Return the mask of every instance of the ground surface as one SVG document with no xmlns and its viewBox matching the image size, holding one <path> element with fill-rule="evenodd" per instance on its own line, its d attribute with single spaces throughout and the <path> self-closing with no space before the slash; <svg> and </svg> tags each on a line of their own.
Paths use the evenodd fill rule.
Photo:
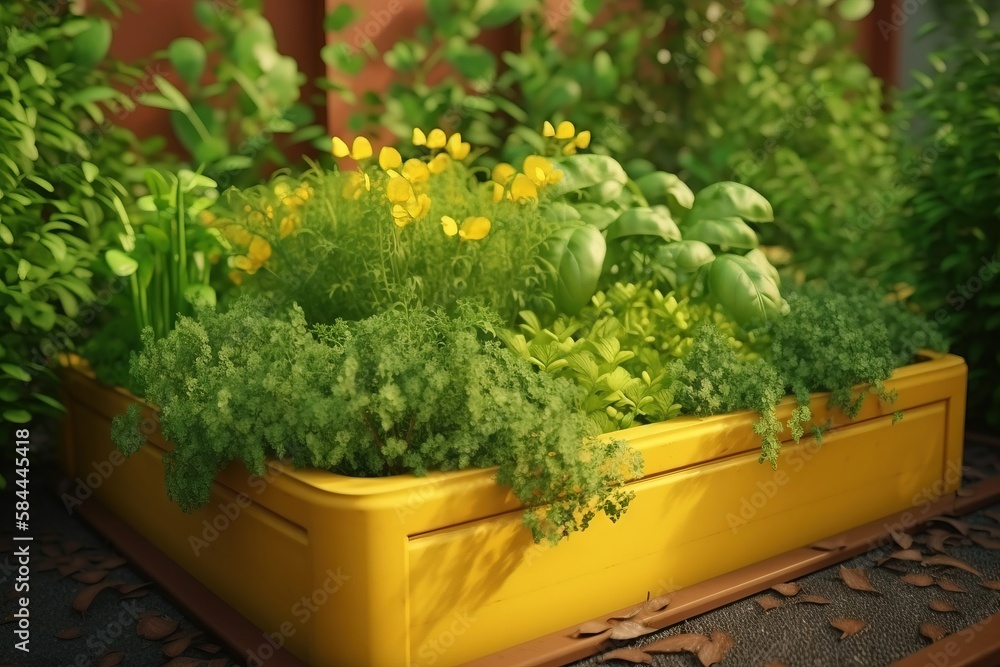
<svg viewBox="0 0 1000 667">
<path fill-rule="evenodd" d="M 787 597 L 776 591 L 752 596 L 649 636 L 612 644 L 616 647 L 638 647 L 663 638 L 684 633 L 726 632 L 734 640 L 722 664 L 745 667 L 775 664 L 804 667 L 888 665 L 930 643 L 921 633 L 921 624 L 932 623 L 951 633 L 986 632 L 1000 634 L 1000 628 L 966 629 L 1000 610 L 1000 593 L 981 584 L 1000 579 L 1000 509 L 1000 505 L 972 514 L 956 524 L 936 523 L 911 546 L 926 555 L 942 545 L 949 555 L 982 573 L 981 577 L 959 568 L 893 559 L 878 566 L 879 560 L 901 547 L 883 548 L 864 554 L 845 564 L 864 573 L 875 593 L 848 588 L 837 566 L 797 579 L 801 592 Z M 245 664 L 195 625 L 170 602 L 169 592 L 148 584 L 148 580 L 112 551 L 103 538 L 66 509 L 50 485 L 58 475 L 44 456 L 33 464 L 31 495 L 32 528 L 31 619 L 31 653 L 26 655 L 13 649 L 17 602 L 13 590 L 17 575 L 8 519 L 3 519 L 0 535 L 0 591 L 4 594 L 0 610 L 0 666 L 33 667 L 110 667 L 121 664 L 130 667 L 226 667 Z M 968 447 L 966 471 L 975 476 L 1000 473 L 1000 459 L 988 449 Z M 662 666 L 695 666 L 701 664 L 693 653 L 656 654 L 654 664 Z M 830 623 L 834 619 L 847 619 L 861 630 L 843 640 Z M 922 587 L 901 579 L 908 573 L 934 576 L 936 584 Z M 13 484 L 1 494 L 0 508 L 14 507 Z M 600 655 L 574 664 L 580 667 L 602 664 Z M 822 596 L 830 604 L 814 604 L 802 599 L 807 595 Z M 956 585 L 967 592 L 942 590 L 941 579 Z M 933 611 L 931 602 L 943 609 L 953 607 L 955 611 Z M 763 607 L 776 602 L 780 605 L 766 611 Z"/>
</svg>

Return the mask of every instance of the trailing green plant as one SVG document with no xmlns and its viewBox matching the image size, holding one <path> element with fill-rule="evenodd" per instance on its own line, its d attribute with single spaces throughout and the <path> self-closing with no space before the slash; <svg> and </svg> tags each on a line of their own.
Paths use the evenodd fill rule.
<svg viewBox="0 0 1000 667">
<path fill-rule="evenodd" d="M 132 102 L 112 87 L 112 72 L 99 67 L 108 51 L 111 27 L 103 18 L 72 15 L 65 6 L 44 2 L 22 2 L 0 4 L 0 254 L 0 393 L 2 422 L 24 423 L 39 415 L 62 409 L 55 395 L 55 378 L 48 366 L 59 353 L 72 349 L 81 328 L 73 321 L 93 299 L 91 264 L 99 250 L 101 227 L 123 216 L 126 190 L 118 181 L 129 168 L 131 137 L 107 123 L 106 113 L 128 113 Z"/>
<path fill-rule="evenodd" d="M 217 296 L 211 284 L 211 267 L 220 260 L 222 249 L 218 231 L 201 223 L 201 217 L 217 198 L 216 183 L 205 176 L 182 169 L 175 175 L 148 168 L 145 177 L 148 193 L 137 200 L 137 206 L 141 213 L 135 227 L 126 216 L 119 238 L 120 247 L 108 249 L 104 260 L 115 275 L 129 280 L 132 310 L 138 332 L 150 327 L 157 338 L 162 338 L 172 329 L 180 315 L 192 313 L 197 305 L 215 306 Z"/>
<path fill-rule="evenodd" d="M 969 366 L 968 416 L 970 424 L 985 424 L 993 430 L 1000 428 L 1000 389 L 995 381 L 1000 369 L 1000 291 L 994 287 L 1000 267 L 997 257 L 1000 252 L 1000 175 L 997 168 L 997 156 L 1000 151 L 1000 85 L 995 74 L 1000 64 L 1000 33 L 981 9 L 970 16 L 979 26 L 974 32 L 931 56 L 934 78 L 916 72 L 917 85 L 907 96 L 907 105 L 927 127 L 911 154 L 906 171 L 915 179 L 915 189 L 900 224 L 906 228 L 908 241 L 916 250 L 913 263 L 897 266 L 896 278 L 914 285 L 913 299 L 952 342 L 954 351 L 967 359 Z"/>
<path fill-rule="evenodd" d="M 641 473 L 641 457 L 622 441 L 590 438 L 585 417 L 575 409 L 578 389 L 570 383 L 539 372 L 486 337 L 499 326 L 495 314 L 465 306 L 451 316 L 422 309 L 386 311 L 359 321 L 310 328 L 300 308 L 276 312 L 263 300 L 246 298 L 234 302 L 228 312 L 201 311 L 197 320 L 184 317 L 166 338 L 157 339 L 146 329 L 143 350 L 133 359 L 133 373 L 144 397 L 161 408 L 161 432 L 177 446 L 165 458 L 168 494 L 186 511 L 207 503 L 215 473 L 231 461 L 241 461 L 253 474 L 264 474 L 266 456 L 290 459 L 298 467 L 318 467 L 349 475 L 370 476 L 498 466 L 497 483 L 508 485 L 528 508 L 524 517 L 537 539 L 557 540 L 585 527 L 601 511 L 614 520 L 626 509 L 631 495 L 621 488 L 625 481 Z M 142 440 L 136 437 L 137 406 L 115 425 L 116 441 L 125 453 L 134 452 Z"/>
<path fill-rule="evenodd" d="M 211 0 L 196 0 L 193 14 L 209 36 L 202 40 L 185 37 L 175 38 L 160 55 L 173 70 L 175 84 L 159 73 L 151 78 L 157 90 L 138 96 L 141 104 L 170 110 L 174 134 L 203 172 L 226 187 L 230 185 L 249 186 L 267 176 L 269 165 L 287 166 L 288 162 L 275 139 L 285 137 L 292 145 L 327 135 L 323 128 L 314 124 L 314 112 L 299 99 L 305 78 L 294 59 L 279 53 L 271 25 L 262 14 L 261 0 L 221 3 Z"/>
</svg>

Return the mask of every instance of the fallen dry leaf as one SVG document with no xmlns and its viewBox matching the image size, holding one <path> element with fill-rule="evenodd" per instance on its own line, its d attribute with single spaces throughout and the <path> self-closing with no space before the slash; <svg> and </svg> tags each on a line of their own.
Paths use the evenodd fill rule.
<svg viewBox="0 0 1000 667">
<path fill-rule="evenodd" d="M 938 578 L 935 583 L 945 591 L 961 593 L 967 593 L 967 590 L 958 584 L 949 579 L 943 578 Z"/>
<path fill-rule="evenodd" d="M 988 473 L 976 467 L 970 466 L 963 466 L 962 471 L 963 476 L 971 480 L 984 480 L 990 477 Z"/>
<path fill-rule="evenodd" d="M 756 598 L 755 602 L 766 612 L 782 606 L 780 600 L 774 596 L 769 594 Z"/>
<path fill-rule="evenodd" d="M 664 609 L 669 605 L 671 600 L 669 596 L 660 596 L 656 598 L 649 599 L 638 605 L 630 612 L 622 616 L 609 617 L 609 620 L 628 620 L 638 616 L 643 617 L 654 614 Z"/>
<path fill-rule="evenodd" d="M 942 531 L 929 536 L 926 542 L 926 546 L 937 553 L 946 554 L 948 553 L 946 543 L 947 539 L 952 536 Z"/>
<path fill-rule="evenodd" d="M 976 494 L 972 489 L 964 488 L 960 488 L 955 492 L 958 497 L 970 497 Z"/>
<path fill-rule="evenodd" d="M 937 624 L 929 622 L 921 623 L 919 630 L 921 635 L 933 642 L 945 637 L 948 633 L 945 628 Z"/>
<path fill-rule="evenodd" d="M 618 640 L 623 640 L 632 639 L 654 632 L 656 629 L 635 621 L 627 620 L 621 622 L 613 627 L 610 636 L 611 639 Z"/>
<path fill-rule="evenodd" d="M 141 583 L 123 583 L 116 585 L 116 590 L 123 594 L 128 594 L 140 589 L 146 588 L 152 584 L 152 582 L 145 582 Z"/>
<path fill-rule="evenodd" d="M 818 604 L 821 605 L 832 604 L 832 601 L 824 597 L 816 595 L 807 594 L 797 598 L 797 602 L 804 603 Z"/>
<path fill-rule="evenodd" d="M 98 667 L 116 667 L 124 662 L 125 658 L 125 653 L 119 651 L 117 652 L 113 652 L 105 653 L 100 659 L 98 663 Z"/>
<path fill-rule="evenodd" d="M 769 662 L 763 667 L 787 667 L 786 663 L 778 662 Z"/>
<path fill-rule="evenodd" d="M 967 536 L 970 529 L 968 523 L 961 520 L 950 517 L 940 516 L 935 516 L 926 520 L 926 523 L 935 522 L 940 522 L 945 523 L 953 527 L 963 536 Z"/>
<path fill-rule="evenodd" d="M 974 534 L 970 536 L 971 541 L 984 548 L 991 550 L 1000 550 L 1000 540 L 984 537 Z"/>
<path fill-rule="evenodd" d="M 194 647 L 197 650 L 212 654 L 215 654 L 221 651 L 221 647 L 217 644 L 205 643 L 204 644 L 200 644 Z"/>
<path fill-rule="evenodd" d="M 84 558 L 77 557 L 61 565 L 56 568 L 60 575 L 64 577 L 68 576 L 88 566 L 88 563 Z"/>
<path fill-rule="evenodd" d="M 902 550 L 910 549 L 913 543 L 913 537 L 909 534 L 896 531 L 891 531 L 890 536 Z"/>
<path fill-rule="evenodd" d="M 958 611 L 949 601 L 938 599 L 934 599 L 930 601 L 929 606 L 932 610 L 943 613 L 957 612 Z"/>
<path fill-rule="evenodd" d="M 124 565 L 127 563 L 126 559 L 116 556 L 112 557 L 106 558 L 99 563 L 98 567 L 108 570 L 115 569 Z"/>
<path fill-rule="evenodd" d="M 842 565 L 839 571 L 841 580 L 850 588 L 857 591 L 879 593 L 869 582 L 867 573 L 861 568 L 848 568 Z"/>
<path fill-rule="evenodd" d="M 54 635 L 57 639 L 65 640 L 69 640 L 77 638 L 81 636 L 81 631 L 77 628 L 70 628 L 59 632 Z"/>
<path fill-rule="evenodd" d="M 81 549 L 83 547 L 78 541 L 72 540 L 63 543 L 63 550 L 65 554 L 72 554 Z"/>
<path fill-rule="evenodd" d="M 911 573 L 900 577 L 901 581 L 914 586 L 923 587 L 932 586 L 935 582 L 933 577 L 924 573 Z"/>
<path fill-rule="evenodd" d="M 801 587 L 796 583 L 782 583 L 772 586 L 772 589 L 784 596 L 789 597 L 795 596 L 801 591 Z"/>
<path fill-rule="evenodd" d="M 617 659 L 636 664 L 642 664 L 653 665 L 653 656 L 638 648 L 619 648 L 604 654 L 601 658 L 602 663 Z"/>
<path fill-rule="evenodd" d="M 983 510 L 983 515 L 1000 523 L 1000 511 L 990 510 Z"/>
<path fill-rule="evenodd" d="M 94 584 L 104 579 L 108 573 L 106 570 L 91 570 L 87 571 L 82 571 L 73 575 L 74 579 L 82 583 L 89 584 Z"/>
<path fill-rule="evenodd" d="M 202 659 L 186 657 L 177 657 L 166 663 L 163 667 L 225 667 L 226 661 L 222 659 L 207 661 Z"/>
<path fill-rule="evenodd" d="M 192 637 L 182 637 L 172 641 L 166 642 L 163 647 L 163 653 L 169 657 L 176 657 L 181 655 L 192 643 Z"/>
<path fill-rule="evenodd" d="M 842 632 L 840 639 L 843 640 L 861 631 L 868 625 L 860 619 L 845 617 L 830 619 L 831 626 Z"/>
<path fill-rule="evenodd" d="M 579 637 L 594 635 L 602 633 L 611 630 L 611 625 L 603 621 L 587 621 L 580 626 L 576 631 L 574 636 Z"/>
<path fill-rule="evenodd" d="M 684 652 L 697 653 L 710 639 L 705 635 L 690 633 L 685 633 L 662 638 L 643 646 L 643 650 L 649 653 L 675 653 Z"/>
<path fill-rule="evenodd" d="M 1000 528 L 979 524 L 970 524 L 970 528 L 972 531 L 988 533 L 992 538 L 1000 538 Z"/>
<path fill-rule="evenodd" d="M 99 552 L 93 552 L 91 553 L 85 554 L 82 556 L 92 563 L 99 563 L 110 557 L 107 554 Z"/>
<path fill-rule="evenodd" d="M 905 550 L 901 550 L 892 553 L 886 558 L 904 561 L 919 562 L 924 558 L 919 549 L 907 549 Z"/>
<path fill-rule="evenodd" d="M 122 599 L 131 599 L 140 598 L 148 595 L 150 591 L 147 589 L 140 589 L 121 595 Z"/>
<path fill-rule="evenodd" d="M 947 555 L 934 555 L 926 558 L 923 562 L 926 565 L 938 565 L 948 567 L 952 567 L 963 570 L 980 577 L 984 576 L 982 573 L 972 566 L 965 562 Z"/>
<path fill-rule="evenodd" d="M 706 667 L 722 662 L 734 644 L 733 638 L 726 632 L 719 630 L 711 631 L 710 641 L 706 642 L 699 650 L 697 655 L 703 666 Z"/>
<path fill-rule="evenodd" d="M 86 612 L 100 592 L 119 583 L 105 580 L 95 584 L 87 586 L 80 590 L 75 597 L 72 603 L 73 609 L 81 613 Z"/>
<path fill-rule="evenodd" d="M 47 556 L 52 557 L 57 557 L 63 555 L 62 551 L 56 546 L 52 545 L 43 545 L 41 548 L 42 553 Z"/>
<path fill-rule="evenodd" d="M 979 582 L 981 586 L 994 590 L 1000 591 L 1000 581 L 990 580 L 986 581 Z"/>
<path fill-rule="evenodd" d="M 172 619 L 152 613 L 142 614 L 139 620 L 136 630 L 138 635 L 144 639 L 155 640 L 162 640 L 177 630 L 178 622 Z"/>
</svg>

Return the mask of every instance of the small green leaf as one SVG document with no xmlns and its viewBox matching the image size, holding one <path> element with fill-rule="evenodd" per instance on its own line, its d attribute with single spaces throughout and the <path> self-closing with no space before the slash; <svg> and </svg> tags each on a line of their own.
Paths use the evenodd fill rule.
<svg viewBox="0 0 1000 667">
<path fill-rule="evenodd" d="M 27 259 L 21 258 L 18 264 L 17 274 L 20 280 L 25 280 L 31 268 L 31 264 L 29 263 Z"/>
<path fill-rule="evenodd" d="M 206 61 L 206 52 L 204 46 L 196 40 L 188 37 L 182 37 L 173 40 L 170 44 L 167 51 L 169 60 L 184 81 L 193 86 L 198 83 L 203 73 Z"/>
<path fill-rule="evenodd" d="M 107 251 L 105 258 L 109 266 L 115 274 L 122 277 L 126 277 L 135 273 L 139 267 L 138 263 L 135 259 L 118 249 L 112 249 Z"/>
<path fill-rule="evenodd" d="M 675 204 L 681 208 L 690 209 L 694 203 L 695 199 L 694 195 L 690 189 L 680 178 L 673 174 L 660 171 L 656 171 L 638 178 L 635 182 L 650 205 L 668 205 Z"/>
<path fill-rule="evenodd" d="M 31 414 L 22 409 L 8 409 L 3 412 L 3 417 L 5 421 L 12 423 L 28 423 L 31 419 Z"/>
<path fill-rule="evenodd" d="M 356 18 L 356 11 L 349 3 L 341 3 L 328 12 L 324 20 L 324 29 L 328 31 L 340 31 L 349 25 Z"/>
<path fill-rule="evenodd" d="M 741 256 L 729 254 L 717 256 L 710 269 L 708 280 L 709 288 L 714 299 L 721 304 L 739 324 L 761 323 L 784 314 L 787 310 L 787 304 L 782 298 L 778 287 L 754 262 Z"/>
<path fill-rule="evenodd" d="M 104 59 L 110 46 L 112 34 L 111 26 L 106 20 L 98 18 L 88 18 L 90 25 L 87 29 L 74 36 L 71 41 L 71 56 L 74 62 L 85 68 L 92 69 Z"/>
<path fill-rule="evenodd" d="M 759 243 L 756 232 L 739 217 L 733 216 L 724 218 L 696 220 L 693 224 L 686 225 L 684 231 L 684 238 L 719 246 L 727 250 L 732 248 L 747 249 L 752 249 L 757 247 Z"/>
<path fill-rule="evenodd" d="M 657 257 L 673 263 L 673 264 L 680 271 L 692 273 L 701 267 L 714 261 L 715 255 L 711 248 L 703 242 L 695 240 L 684 240 L 666 245 Z"/>
<path fill-rule="evenodd" d="M 563 172 L 563 178 L 557 183 L 546 188 L 546 194 L 557 196 L 582 190 L 589 187 L 609 182 L 624 186 L 628 179 L 624 170 L 618 162 L 611 157 L 599 155 L 586 154 L 570 156 L 555 161 L 555 166 Z"/>
<path fill-rule="evenodd" d="M 841 0 L 837 7 L 838 12 L 842 18 L 848 21 L 858 21 L 869 15 L 874 7 L 874 0 Z"/>
<path fill-rule="evenodd" d="M 99 169 L 93 164 L 89 162 L 83 162 L 81 166 L 84 176 L 87 181 L 91 183 L 99 176 Z"/>
<path fill-rule="evenodd" d="M 31 375 L 23 368 L 13 364 L 5 363 L 0 365 L 0 369 L 10 378 L 23 382 L 29 382 L 31 379 Z"/>
<path fill-rule="evenodd" d="M 207 307 L 214 308 L 216 304 L 217 299 L 215 290 L 208 285 L 198 284 L 189 286 L 185 289 L 183 298 L 197 308 Z"/>
<path fill-rule="evenodd" d="M 38 85 L 44 85 L 47 78 L 47 69 L 41 64 L 33 59 L 27 58 L 26 62 L 29 72 Z"/>
</svg>

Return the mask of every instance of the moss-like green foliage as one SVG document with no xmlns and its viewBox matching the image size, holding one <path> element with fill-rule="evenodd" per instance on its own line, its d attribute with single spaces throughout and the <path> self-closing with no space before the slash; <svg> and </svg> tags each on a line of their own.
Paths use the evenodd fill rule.
<svg viewBox="0 0 1000 667">
<path fill-rule="evenodd" d="M 140 428 L 141 424 L 140 406 L 134 403 L 129 405 L 125 413 L 114 417 L 112 421 L 111 432 L 111 438 L 121 452 L 128 456 L 138 451 L 145 441 Z"/>
<path fill-rule="evenodd" d="M 317 467 L 348 475 L 374 476 L 499 465 L 497 478 L 530 507 L 525 517 L 537 538 L 557 539 L 583 527 L 601 510 L 615 520 L 626 508 L 630 497 L 621 484 L 641 473 L 641 457 L 621 441 L 604 442 L 587 437 L 588 421 L 576 408 L 578 387 L 540 372 L 487 338 L 495 317 L 466 306 L 453 317 L 424 310 L 391 310 L 361 321 L 309 328 L 300 308 L 272 314 L 261 300 L 240 299 L 226 313 L 202 312 L 198 319 L 184 318 L 165 339 L 154 340 L 147 329 L 143 351 L 133 358 L 133 375 L 145 398 L 161 408 L 162 432 L 176 447 L 165 459 L 168 493 L 186 511 L 206 503 L 215 473 L 231 461 L 241 461 L 252 473 L 263 474 L 267 456 L 290 459 L 296 467 Z M 125 452 L 131 447 L 129 438 L 119 435 L 118 444 Z"/>
</svg>

